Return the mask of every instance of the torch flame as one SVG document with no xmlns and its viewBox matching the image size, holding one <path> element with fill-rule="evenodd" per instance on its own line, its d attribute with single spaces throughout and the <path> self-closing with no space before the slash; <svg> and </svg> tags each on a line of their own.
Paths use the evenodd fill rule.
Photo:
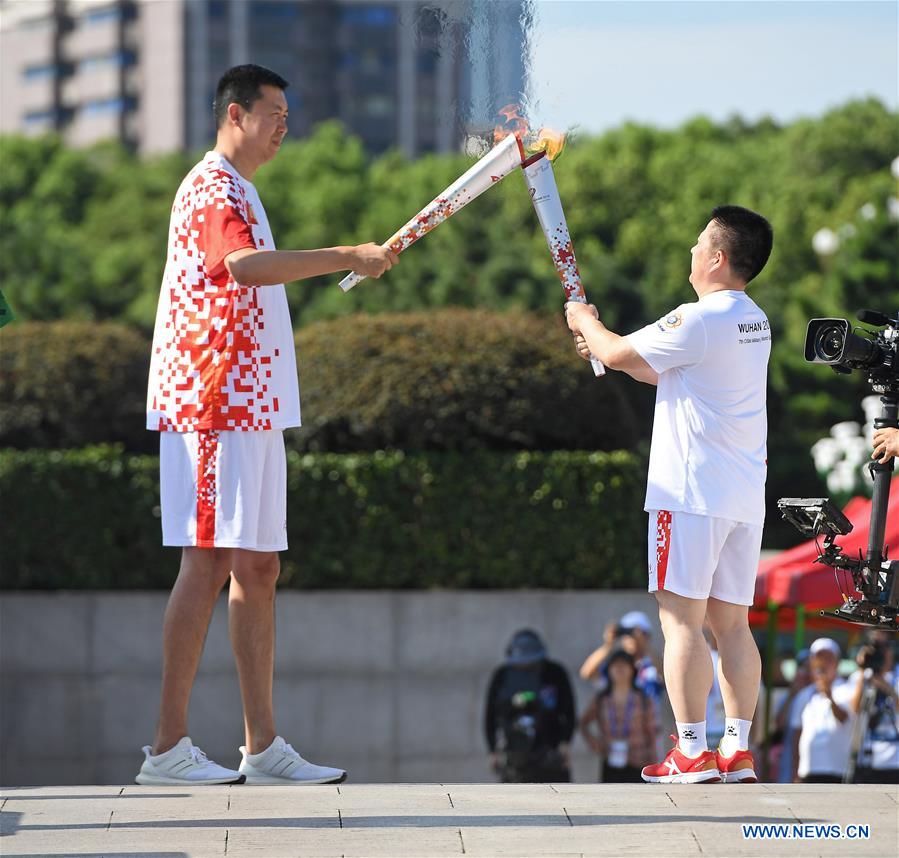
<svg viewBox="0 0 899 858">
<path fill-rule="evenodd" d="M 521 115 L 519 106 L 515 104 L 509 104 L 502 108 L 498 111 L 503 120 L 494 127 L 494 145 L 498 144 L 510 134 L 515 134 L 521 139 L 529 135 L 530 131 L 527 120 L 524 116 Z"/>
<path fill-rule="evenodd" d="M 544 151 L 550 160 L 555 160 L 562 151 L 565 141 L 565 137 L 563 133 L 550 128 L 542 128 L 535 134 L 531 131 L 527 118 L 522 115 L 520 106 L 516 104 L 510 104 L 498 110 L 502 120 L 494 127 L 494 146 L 511 134 L 515 134 L 521 142 L 525 153 L 530 156 Z"/>
<path fill-rule="evenodd" d="M 553 129 L 544 127 L 539 130 L 537 137 L 537 143 L 536 147 L 537 151 L 544 150 L 548 158 L 552 161 L 556 159 L 563 149 L 565 142 L 565 134 Z"/>
</svg>

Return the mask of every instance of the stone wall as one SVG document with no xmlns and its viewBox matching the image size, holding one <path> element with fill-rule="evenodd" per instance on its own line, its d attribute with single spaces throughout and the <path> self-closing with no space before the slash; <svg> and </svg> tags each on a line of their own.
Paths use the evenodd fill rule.
<svg viewBox="0 0 899 858">
<path fill-rule="evenodd" d="M 592 690 L 575 675 L 583 659 L 600 641 L 605 623 L 636 607 L 645 611 L 655 625 L 654 644 L 661 646 L 654 599 L 642 591 L 446 591 L 310 592 L 282 591 L 278 597 L 275 701 L 278 730 L 303 754 L 314 761 L 347 768 L 354 782 L 489 782 L 482 726 L 484 696 L 492 669 L 501 661 L 508 640 L 519 627 L 533 627 L 544 636 L 552 656 L 570 670 L 580 711 Z M 161 657 L 161 632 L 166 592 L 6 592 L 0 602 L 0 785 L 23 785 L 128 783 L 132 780 L 143 758 L 139 746 L 151 742 L 157 713 Z M 243 742 L 240 696 L 227 633 L 227 604 L 223 596 L 214 614 L 191 704 L 191 738 L 217 762 L 236 767 Z M 597 761 L 579 737 L 574 744 L 575 779 L 585 781 L 596 779 Z"/>
</svg>

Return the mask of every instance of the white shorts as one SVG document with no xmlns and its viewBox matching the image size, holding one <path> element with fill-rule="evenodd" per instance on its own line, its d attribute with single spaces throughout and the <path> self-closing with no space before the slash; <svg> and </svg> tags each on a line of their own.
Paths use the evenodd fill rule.
<svg viewBox="0 0 899 858">
<path fill-rule="evenodd" d="M 762 537 L 763 526 L 683 512 L 650 511 L 648 540 L 649 574 L 649 592 L 664 590 L 689 598 L 704 599 L 711 597 L 730 603 L 749 606 L 753 604 Z"/>
<path fill-rule="evenodd" d="M 234 548 L 258 551 L 282 551 L 287 549 L 286 522 L 286 458 L 282 431 L 205 431 L 183 433 L 167 431 L 160 433 L 160 478 L 163 545 Z"/>
</svg>

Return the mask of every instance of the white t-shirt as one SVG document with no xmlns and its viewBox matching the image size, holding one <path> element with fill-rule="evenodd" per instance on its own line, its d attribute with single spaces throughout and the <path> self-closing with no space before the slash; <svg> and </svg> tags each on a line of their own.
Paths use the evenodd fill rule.
<svg viewBox="0 0 899 858">
<path fill-rule="evenodd" d="M 227 254 L 243 248 L 276 249 L 267 218 L 256 189 L 219 153 L 211 151 L 190 171 L 178 190 L 171 212 L 167 259 L 156 318 L 147 401 L 147 429 L 162 431 L 234 430 L 239 431 L 277 430 L 300 425 L 300 406 L 293 335 L 284 285 L 244 286 L 235 282 L 223 262 Z"/>
<path fill-rule="evenodd" d="M 842 776 L 848 764 L 854 721 L 854 714 L 851 707 L 851 701 L 854 695 L 854 683 L 838 678 L 834 681 L 831 693 L 835 703 L 850 716 L 842 723 L 834 716 L 830 700 L 810 685 L 801 691 L 795 700 L 791 718 L 791 726 L 795 729 L 801 728 L 798 773 L 801 778 L 811 774 L 822 774 Z"/>
<path fill-rule="evenodd" d="M 684 512 L 761 525 L 765 514 L 764 491 L 767 468 L 767 426 L 766 403 L 767 368 L 771 345 L 771 332 L 767 316 L 743 291 L 722 291 L 709 294 L 693 303 L 684 304 L 661 319 L 626 337 L 635 349 L 659 375 L 656 400 L 645 509 Z"/>
</svg>

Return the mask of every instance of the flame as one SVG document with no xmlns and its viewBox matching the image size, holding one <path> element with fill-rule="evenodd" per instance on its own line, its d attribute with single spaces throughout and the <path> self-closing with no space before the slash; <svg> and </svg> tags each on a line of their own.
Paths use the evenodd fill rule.
<svg viewBox="0 0 899 858">
<path fill-rule="evenodd" d="M 516 104 L 509 104 L 499 110 L 502 120 L 494 127 L 494 146 L 511 134 L 515 134 L 522 143 L 523 148 L 528 157 L 543 151 L 550 160 L 555 160 L 561 152 L 565 143 L 565 134 L 547 127 L 541 128 L 535 135 L 531 130 L 527 119 L 521 112 L 521 107 Z"/>
<path fill-rule="evenodd" d="M 537 142 L 536 151 L 544 150 L 548 158 L 553 162 L 562 151 L 565 144 L 565 134 L 550 128 L 545 127 L 540 129 L 537 135 Z"/>
<path fill-rule="evenodd" d="M 530 134 L 529 126 L 526 118 L 521 115 L 519 105 L 515 104 L 509 104 L 498 111 L 503 118 L 501 122 L 494 129 L 494 145 L 498 144 L 510 134 L 516 134 L 521 140 Z"/>
</svg>

